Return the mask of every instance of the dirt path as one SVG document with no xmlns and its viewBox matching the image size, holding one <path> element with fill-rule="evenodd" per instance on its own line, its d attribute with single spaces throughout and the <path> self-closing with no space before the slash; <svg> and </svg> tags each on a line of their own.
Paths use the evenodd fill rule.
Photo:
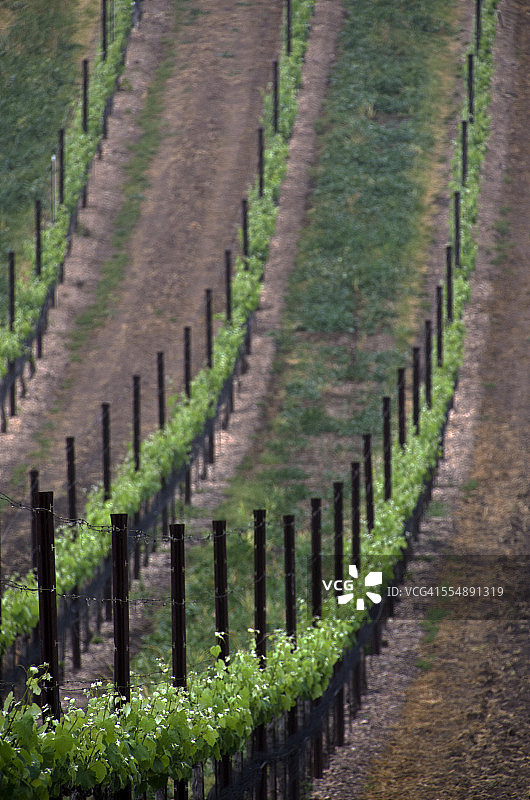
<svg viewBox="0 0 530 800">
<path fill-rule="evenodd" d="M 485 166 L 479 225 L 479 257 L 473 281 L 473 297 L 465 317 L 468 329 L 466 357 L 450 423 L 445 454 L 433 498 L 433 516 L 424 524 L 420 554 L 431 558 L 447 546 L 458 556 L 457 580 L 462 584 L 516 585 L 525 599 L 503 619 L 485 619 L 492 614 L 492 599 L 484 600 L 471 619 L 445 618 L 418 644 L 423 630 L 413 618 L 436 613 L 426 604 L 403 603 L 385 633 L 389 647 L 371 661 L 366 700 L 350 731 L 347 746 L 336 753 L 325 776 L 315 787 L 314 800 L 338 799 L 391 800 L 408 796 L 414 800 L 517 799 L 530 797 L 530 659 L 528 578 L 529 532 L 528 478 L 529 422 L 529 280 L 526 257 L 530 243 L 528 220 L 530 209 L 530 143 L 526 118 L 530 99 L 530 16 L 527 4 L 518 0 L 504 0 L 500 5 L 495 82 L 492 107 L 492 134 Z M 418 562 L 412 565 L 412 582 L 455 582 L 453 573 Z M 470 553 L 481 557 L 475 574 L 468 562 Z"/>
<path fill-rule="evenodd" d="M 75 436 L 79 509 L 83 507 L 84 491 L 101 479 L 101 402 L 111 403 L 112 463 L 121 461 L 132 438 L 132 373 L 142 375 L 142 438 L 157 427 L 156 353 L 165 351 L 167 389 L 178 393 L 183 387 L 183 328 L 191 325 L 193 372 L 198 370 L 205 360 L 204 302 L 207 287 L 213 290 L 214 313 L 224 309 L 224 250 L 237 247 L 241 201 L 257 170 L 257 129 L 262 108 L 261 92 L 272 79 L 272 64 L 280 49 L 281 3 L 258 0 L 246 3 L 223 0 L 214 4 L 198 0 L 175 36 L 169 0 L 147 2 L 140 28 L 132 35 L 122 87 L 118 92 L 101 163 L 96 161 L 89 188 L 89 207 L 80 217 L 80 230 L 65 266 L 66 281 L 58 290 L 58 301 L 44 345 L 46 356 L 2 443 L 1 484 L 5 487 L 15 471 L 15 485 L 27 492 L 27 470 L 40 469 L 40 488 L 55 491 L 57 511 L 65 514 L 65 436 Z M 137 119 L 161 56 L 172 50 L 175 64 L 165 88 L 162 143 L 148 173 L 139 222 L 132 238 L 125 279 L 113 298 L 104 326 L 94 330 L 72 364 L 64 346 L 77 311 L 91 302 L 103 260 L 110 257 L 113 220 L 122 203 L 120 192 L 131 150 L 139 139 Z M 8 569 L 28 569 L 29 550 L 14 537 L 15 522 L 3 521 L 3 557 Z M 36 440 L 45 446 L 35 461 Z"/>
</svg>

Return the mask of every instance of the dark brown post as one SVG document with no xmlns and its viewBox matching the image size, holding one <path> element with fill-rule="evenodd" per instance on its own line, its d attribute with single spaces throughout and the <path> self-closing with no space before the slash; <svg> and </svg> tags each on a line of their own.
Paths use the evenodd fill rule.
<svg viewBox="0 0 530 800">
<path fill-rule="evenodd" d="M 311 557 L 312 569 L 312 614 L 315 624 L 317 619 L 321 617 L 322 611 L 322 584 L 321 541 L 321 498 L 311 498 L 311 543 L 312 553 Z"/>
<path fill-rule="evenodd" d="M 191 399 L 191 328 L 187 325 L 184 329 L 184 375 L 185 393 L 187 398 Z M 184 494 L 185 496 L 185 504 L 190 505 L 191 503 L 191 470 L 189 464 L 186 470 Z"/>
<path fill-rule="evenodd" d="M 41 220 L 42 212 L 40 199 L 36 199 L 35 202 L 35 271 L 37 276 L 41 276 L 42 264 L 42 240 L 41 235 L 42 225 Z"/>
<path fill-rule="evenodd" d="M 206 346 L 207 364 L 208 368 L 213 368 L 213 334 L 212 303 L 212 289 L 205 289 L 205 307 L 206 329 Z"/>
<path fill-rule="evenodd" d="M 133 375 L 133 448 L 135 471 L 139 471 L 140 467 L 140 449 L 141 427 L 141 406 L 140 379 L 140 375 Z M 133 573 L 134 578 L 138 579 L 140 575 L 141 543 L 139 532 L 136 530 L 135 535 Z M 134 525 L 137 529 L 139 521 L 139 508 L 134 516 Z"/>
<path fill-rule="evenodd" d="M 273 63 L 273 129 L 275 134 L 279 133 L 278 132 L 279 120 L 279 85 L 278 62 L 276 59 Z"/>
<path fill-rule="evenodd" d="M 266 514 L 265 510 L 254 510 L 254 581 L 255 607 L 254 622 L 256 645 L 256 651 L 261 667 L 265 668 L 266 652 Z"/>
<path fill-rule="evenodd" d="M 159 427 L 162 431 L 165 427 L 166 415 L 164 353 L 160 350 L 157 354 L 157 391 L 158 405 Z M 162 539 L 167 540 L 168 524 L 168 520 L 167 507 L 164 503 L 161 514 Z M 156 530 L 155 526 L 152 545 L 154 553 L 157 547 Z M 163 490 L 166 486 L 165 477 L 161 477 L 161 485 Z"/>
<path fill-rule="evenodd" d="M 292 37 L 291 34 L 292 23 L 291 4 L 291 0 L 286 0 L 286 50 L 287 56 L 291 56 L 291 49 L 292 51 L 291 42 Z"/>
<path fill-rule="evenodd" d="M 374 526 L 374 512 L 373 489 L 372 463 L 371 452 L 371 434 L 363 434 L 363 458 L 365 485 L 366 512 L 367 520 L 367 527 L 370 532 Z"/>
<path fill-rule="evenodd" d="M 437 330 L 437 366 L 440 367 L 443 365 L 443 290 L 441 285 L 438 285 L 436 289 L 436 308 Z"/>
<path fill-rule="evenodd" d="M 88 59 L 84 58 L 82 62 L 82 129 L 85 134 L 88 132 L 88 79 Z"/>
<path fill-rule="evenodd" d="M 107 57 L 107 0 L 101 0 L 101 24 L 102 46 L 102 58 L 104 62 Z"/>
<path fill-rule="evenodd" d="M 389 396 L 385 396 L 383 399 L 382 411 L 383 421 L 383 444 L 384 466 L 384 497 L 385 501 L 390 500 L 392 495 L 392 482 L 391 459 L 391 401 Z"/>
<path fill-rule="evenodd" d="M 399 441 L 400 446 L 404 449 L 406 442 L 406 419 L 405 396 L 405 368 L 398 368 L 397 375 L 398 410 L 398 419 Z"/>
<path fill-rule="evenodd" d="M 343 581 L 343 482 L 333 482 L 333 489 L 334 526 L 334 575 L 335 581 Z M 335 587 L 335 597 L 340 593 Z"/>
<path fill-rule="evenodd" d="M 187 326 L 184 329 L 184 373 L 185 393 L 188 400 L 191 396 L 191 328 Z"/>
<path fill-rule="evenodd" d="M 357 569 L 360 570 L 361 562 L 360 525 L 360 462 L 352 462 L 351 467 L 352 497 L 351 501 L 352 509 L 352 563 L 356 565 Z"/>
<path fill-rule="evenodd" d="M 140 401 L 140 375 L 134 375 L 133 378 L 133 451 L 134 455 L 135 471 L 138 471 L 140 467 L 140 442 L 141 420 L 140 416 L 141 412 Z"/>
<path fill-rule="evenodd" d="M 286 632 L 288 636 L 292 638 L 294 647 L 296 643 L 297 622 L 296 617 L 296 589 L 295 566 L 295 519 L 293 515 L 285 515 L 283 519 L 284 523 L 284 554 L 285 576 L 286 621 Z"/>
<path fill-rule="evenodd" d="M 114 642 L 114 668 L 115 706 L 118 710 L 126 703 L 130 702 L 130 672 L 128 574 L 128 518 L 126 514 L 111 514 L 112 536 L 113 592 Z M 132 788 L 130 784 L 125 787 L 117 790 L 114 794 L 114 800 L 132 800 Z"/>
<path fill-rule="evenodd" d="M 172 608 L 172 649 L 173 683 L 175 687 L 186 687 L 187 678 L 186 657 L 186 619 L 185 596 L 185 571 L 184 524 L 174 524 L 169 525 L 171 556 L 171 586 Z"/>
<path fill-rule="evenodd" d="M 42 696 L 44 716 L 52 717 L 58 720 L 60 716 L 60 703 L 58 677 L 59 673 L 58 654 L 56 586 L 53 508 L 53 492 L 39 492 L 37 503 L 38 575 L 39 607 L 39 627 L 41 654 L 41 663 L 46 664 L 50 676 L 49 680 L 43 681 Z"/>
<path fill-rule="evenodd" d="M 462 141 L 461 145 L 462 149 L 462 173 L 461 180 L 462 186 L 465 186 L 467 178 L 467 174 L 468 154 L 467 150 L 468 148 L 468 142 L 467 121 L 462 119 Z"/>
<path fill-rule="evenodd" d="M 419 398 L 420 376 L 420 348 L 416 346 L 412 348 L 413 356 L 413 422 L 415 429 L 416 435 L 419 435 L 420 429 L 420 407 Z"/>
<path fill-rule="evenodd" d="M 261 668 L 265 669 L 266 659 L 266 514 L 265 510 L 254 510 L 254 590 L 255 612 L 254 617 L 255 639 L 256 644 L 255 649 Z M 263 764 L 257 788 L 256 800 L 266 800 L 267 794 L 267 766 Z M 266 749 L 266 725 L 261 725 L 255 730 L 256 742 L 255 741 L 257 752 L 264 753 Z"/>
<path fill-rule="evenodd" d="M 8 255 L 9 263 L 9 330 L 13 333 L 15 326 L 15 255 L 13 251 L 10 251 Z M 10 362 L 10 367 L 13 371 L 13 381 L 10 387 L 10 416 L 16 416 L 16 377 L 14 373 L 15 362 Z"/>
<path fill-rule="evenodd" d="M 334 573 L 335 581 L 343 581 L 343 482 L 334 482 L 333 486 L 334 526 Z M 341 686 L 336 695 L 334 707 L 335 739 L 338 746 L 344 745 L 344 696 L 343 687 Z M 335 587 L 335 596 L 338 596 L 339 592 Z"/>
<path fill-rule="evenodd" d="M 242 215 L 243 255 L 244 260 L 245 264 L 245 269 L 248 269 L 249 248 L 248 229 L 248 201 L 244 198 L 242 201 Z"/>
<path fill-rule="evenodd" d="M 75 461 L 75 442 L 74 437 L 66 437 L 67 476 L 68 515 L 70 520 L 77 520 L 76 494 L 76 484 Z"/>
<path fill-rule="evenodd" d="M 293 515 L 284 515 L 284 556 L 285 578 L 286 620 L 286 633 L 291 638 L 293 648 L 296 648 L 296 635 L 297 631 L 296 610 L 295 550 L 295 519 Z M 288 775 L 289 785 L 285 800 L 298 800 L 299 796 L 298 784 L 299 780 L 298 761 L 297 754 L 293 753 L 288 760 Z M 297 710 L 297 703 L 288 711 L 287 728 L 288 737 L 296 734 L 298 729 Z"/>
<path fill-rule="evenodd" d="M 101 404 L 102 416 L 102 447 L 103 469 L 103 479 L 104 501 L 108 500 L 111 495 L 111 466 L 110 443 L 110 404 L 105 402 Z"/>
<path fill-rule="evenodd" d="M 311 498 L 311 547 L 312 569 L 312 608 L 313 624 L 316 625 L 318 620 L 322 614 L 322 580 L 321 527 L 321 498 Z M 322 777 L 323 769 L 322 744 L 322 734 L 319 730 L 313 738 L 313 775 L 317 778 Z M 318 704 L 319 700 L 314 703 Z"/>
<path fill-rule="evenodd" d="M 231 252 L 228 248 L 225 252 L 225 277 L 226 299 L 226 319 L 229 324 L 232 320 L 232 275 Z"/>
<path fill-rule="evenodd" d="M 164 353 L 160 351 L 157 354 L 157 379 L 158 389 L 157 393 L 158 401 L 158 406 L 159 426 L 162 430 L 165 426 L 166 409 L 165 404 L 165 381 L 164 358 Z"/>
<path fill-rule="evenodd" d="M 258 129 L 258 170 L 259 192 L 259 198 L 263 197 L 264 189 L 264 132 L 263 127 L 260 126 Z"/>
<path fill-rule="evenodd" d="M 223 520 L 214 520 L 212 523 L 213 529 L 214 563 L 215 602 L 216 630 L 219 635 L 219 639 L 218 643 L 221 648 L 220 656 L 226 664 L 229 654 L 228 604 L 227 597 L 227 570 L 226 547 L 226 522 Z"/>
<path fill-rule="evenodd" d="M 428 409 L 432 408 L 432 323 L 430 319 L 425 321 L 425 401 Z"/>
<path fill-rule="evenodd" d="M 460 225 L 460 192 L 455 190 L 454 195 L 454 264 L 455 268 L 459 268 L 461 265 L 461 252 L 460 248 L 461 244 Z"/>
<path fill-rule="evenodd" d="M 39 473 L 36 469 L 29 472 L 30 498 L 30 505 L 32 510 L 31 515 L 31 532 L 32 554 L 32 566 L 35 576 L 37 575 L 38 565 L 38 550 L 37 515 L 39 488 Z"/>
<path fill-rule="evenodd" d="M 113 590 L 114 625 L 114 682 L 116 694 L 116 705 L 119 709 L 122 704 L 130 702 L 130 671 L 129 648 L 129 616 L 128 593 L 128 516 L 124 514 L 111 514 L 112 540 Z"/>
<path fill-rule="evenodd" d="M 447 318 L 449 322 L 453 322 L 453 291 L 452 268 L 452 247 L 450 244 L 446 246 L 446 292 Z"/>
<path fill-rule="evenodd" d="M 482 0 L 476 0 L 475 9 L 475 51 L 478 56 L 480 46 L 481 34 L 481 14 Z"/>
<path fill-rule="evenodd" d="M 77 521 L 76 482 L 75 459 L 75 442 L 74 437 L 66 437 L 67 474 L 68 517 L 72 521 Z M 73 599 L 71 605 L 72 620 L 71 631 L 72 657 L 73 666 L 74 670 L 81 668 L 81 659 L 79 609 L 79 603 L 78 599 L 79 589 L 77 585 L 72 589 Z M 77 529 L 74 530 L 73 540 L 77 539 Z"/>
<path fill-rule="evenodd" d="M 64 139 L 64 130 L 62 127 L 59 131 L 58 148 L 59 174 L 59 203 L 64 205 L 64 193 L 65 171 Z"/>
<path fill-rule="evenodd" d="M 473 53 L 468 53 L 467 62 L 468 67 L 467 72 L 468 100 L 468 120 L 471 125 L 474 120 L 474 79 L 473 74 L 474 70 Z"/>
</svg>

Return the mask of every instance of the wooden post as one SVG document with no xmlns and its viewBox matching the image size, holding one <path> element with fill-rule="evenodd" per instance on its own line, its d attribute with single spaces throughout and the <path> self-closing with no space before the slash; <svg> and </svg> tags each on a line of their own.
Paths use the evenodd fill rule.
<svg viewBox="0 0 530 800">
<path fill-rule="evenodd" d="M 382 411 L 383 421 L 383 444 L 384 466 L 384 497 L 385 501 L 390 500 L 392 495 L 392 480 L 391 457 L 391 401 L 389 396 L 385 396 L 383 399 Z"/>
<path fill-rule="evenodd" d="M 36 510 L 38 506 L 39 484 L 39 473 L 36 469 L 29 472 L 30 499 L 31 513 L 31 536 L 32 558 L 32 568 L 35 576 L 37 576 L 38 564 L 38 545 L 37 522 L 37 514 Z"/>
<path fill-rule="evenodd" d="M 265 510 L 254 510 L 254 596 L 255 603 L 254 624 L 256 644 L 256 653 L 260 662 L 260 666 L 264 669 L 266 658 L 266 514 Z"/>
<path fill-rule="evenodd" d="M 40 199 L 36 199 L 35 202 L 35 271 L 37 277 L 41 275 L 42 265 L 42 242 L 41 235 L 42 225 L 41 220 L 42 212 Z"/>
<path fill-rule="evenodd" d="M 172 610 L 172 674 L 174 686 L 186 688 L 187 682 L 186 649 L 186 618 L 185 595 L 185 554 L 184 539 L 185 525 L 174 523 L 169 526 L 169 532 L 171 556 L 171 588 Z M 187 781 L 181 780 L 175 783 L 174 800 L 187 800 L 188 792 Z"/>
<path fill-rule="evenodd" d="M 321 617 L 322 611 L 322 589 L 321 534 L 321 498 L 311 498 L 311 549 L 312 553 L 311 557 L 312 569 L 312 616 L 315 623 L 317 619 Z"/>
<path fill-rule="evenodd" d="M 446 292 L 447 318 L 449 322 L 453 322 L 453 291 L 452 268 L 452 247 L 449 243 L 446 247 Z"/>
<path fill-rule="evenodd" d="M 405 368 L 398 368 L 397 375 L 398 412 L 398 420 L 399 442 L 400 446 L 404 449 L 406 442 L 406 420 L 405 397 Z"/>
<path fill-rule="evenodd" d="M 430 319 L 425 320 L 425 401 L 428 409 L 432 408 L 432 323 Z"/>
<path fill-rule="evenodd" d="M 366 513 L 367 519 L 367 527 L 370 532 L 374 526 L 374 513 L 373 490 L 372 462 L 371 453 L 371 434 L 363 434 L 363 457 L 365 484 Z"/>
<path fill-rule="evenodd" d="M 295 519 L 293 515 L 284 515 L 284 556 L 285 578 L 286 620 L 286 633 L 291 638 L 293 648 L 296 648 L 296 635 L 297 631 L 296 616 L 296 590 L 295 567 Z M 299 800 L 299 775 L 298 760 L 296 752 L 289 756 L 288 763 L 288 790 L 286 794 L 286 800 Z M 287 736 L 294 736 L 298 731 L 297 703 L 288 711 L 287 726 Z"/>
<path fill-rule="evenodd" d="M 291 33 L 292 25 L 291 0 L 286 0 L 286 52 L 287 56 L 291 56 L 292 46 L 292 31 Z"/>
<path fill-rule="evenodd" d="M 102 53 L 102 58 L 104 62 L 107 57 L 107 0 L 101 0 L 101 19 Z"/>
<path fill-rule="evenodd" d="M 186 618 L 185 595 L 185 571 L 184 524 L 170 524 L 171 574 L 172 622 L 172 648 L 173 686 L 186 688 L 187 679 L 186 656 Z"/>
<path fill-rule="evenodd" d="M 311 547 L 312 569 L 312 610 L 313 624 L 316 625 L 318 620 L 322 614 L 322 590 L 321 535 L 321 498 L 311 498 Z M 323 771 L 322 734 L 319 730 L 313 737 L 312 749 L 313 755 L 313 776 L 317 778 L 322 777 Z M 318 704 L 319 700 L 316 700 L 314 704 Z"/>
<path fill-rule="evenodd" d="M 222 520 L 215 520 L 212 522 L 213 532 L 214 554 L 215 611 L 216 619 L 216 630 L 219 635 L 219 639 L 218 643 L 221 648 L 220 656 L 226 664 L 229 654 L 229 639 L 228 616 L 227 585 L 226 533 L 226 521 Z"/>
<path fill-rule="evenodd" d="M 343 581 L 343 482 L 333 482 L 333 489 L 334 528 L 334 575 L 335 581 Z M 335 587 L 335 597 L 340 593 Z"/>
<path fill-rule="evenodd" d="M 297 630 L 296 609 L 296 587 L 295 564 L 295 519 L 293 515 L 285 515 L 283 519 L 284 523 L 284 560 L 285 582 L 286 622 L 286 632 L 288 636 L 292 638 L 294 648 L 296 645 L 296 634 Z"/>
<path fill-rule="evenodd" d="M 86 57 L 82 62 L 82 129 L 85 134 L 88 132 L 88 88 L 89 84 L 88 67 L 89 62 Z"/>
<path fill-rule="evenodd" d="M 437 366 L 440 367 L 443 365 L 443 290 L 441 285 L 436 286 L 436 327 L 437 335 L 436 339 L 437 345 L 436 349 L 437 351 Z"/>
<path fill-rule="evenodd" d="M 459 191 L 455 191 L 454 194 L 454 264 L 455 268 L 459 268 L 461 265 L 461 248 L 460 213 L 460 202 L 461 196 Z"/>
<path fill-rule="evenodd" d="M 207 367 L 212 369 L 213 365 L 213 325 L 212 302 L 212 289 L 205 289 L 205 309 L 206 331 L 206 345 Z"/>
<path fill-rule="evenodd" d="M 258 175 L 259 197 L 262 198 L 264 193 L 264 129 L 260 126 L 258 129 Z"/>
<path fill-rule="evenodd" d="M 135 471 L 139 471 L 140 467 L 140 450 L 141 428 L 141 402 L 140 379 L 140 375 L 133 375 L 133 453 L 134 457 Z M 138 579 L 140 575 L 141 547 L 139 532 L 135 531 L 135 536 L 133 574 L 134 578 Z M 134 525 L 137 529 L 139 518 L 139 508 L 134 516 Z"/>
<path fill-rule="evenodd" d="M 416 346 L 412 348 L 413 356 L 413 422 L 415 429 L 416 435 L 419 435 L 420 429 L 420 405 L 419 398 L 420 376 L 420 348 Z"/>
<path fill-rule="evenodd" d="M 41 663 L 46 664 L 50 676 L 48 680 L 43 681 L 42 697 L 43 707 L 43 715 L 60 720 L 60 703 L 58 677 L 59 673 L 57 625 L 57 608 L 53 508 L 53 492 L 39 492 L 38 497 L 37 523 L 38 557 L 39 624 L 41 655 Z"/>
<path fill-rule="evenodd" d="M 467 77 L 468 99 L 468 120 L 471 125 L 474 120 L 474 68 L 473 53 L 469 53 L 467 57 Z"/>
<path fill-rule="evenodd" d="M 9 328 L 10 332 L 14 332 L 15 326 L 15 255 L 13 251 L 9 251 L 8 257 L 9 261 Z M 13 373 L 13 381 L 10 387 L 10 416 L 16 416 L 16 377 L 14 373 L 15 367 L 15 362 L 10 362 L 9 366 Z"/>
<path fill-rule="evenodd" d="M 74 437 L 67 437 L 66 441 L 67 475 L 68 516 L 71 521 L 77 521 L 76 482 L 75 457 L 75 442 Z M 71 604 L 72 621 L 71 630 L 72 661 L 74 670 L 80 669 L 81 665 L 81 645 L 79 611 L 79 588 L 76 584 L 72 591 L 73 597 Z M 73 538 L 77 539 L 77 531 L 75 528 Z"/>
<path fill-rule="evenodd" d="M 62 127 L 59 131 L 58 148 L 59 174 L 59 204 L 64 205 L 64 194 L 65 172 L 64 136 L 64 130 Z"/>
<path fill-rule="evenodd" d="M 114 682 L 116 694 L 116 707 L 121 707 L 123 703 L 130 703 L 130 677 L 128 579 L 128 516 L 124 514 L 111 514 L 112 538 L 114 632 Z"/>
<path fill-rule="evenodd" d="M 461 143 L 462 151 L 462 169 L 461 182 L 462 186 L 465 186 L 467 178 L 468 150 L 468 142 L 467 121 L 462 119 L 462 129 L 461 127 L 462 137 Z"/>
<path fill-rule="evenodd" d="M 103 471 L 103 477 L 104 501 L 108 500 L 111 495 L 111 466 L 110 443 L 110 404 L 105 402 L 101 404 L 102 418 L 102 449 Z"/>
<path fill-rule="evenodd" d="M 352 562 L 360 571 L 361 561 L 360 524 L 360 462 L 352 462 L 351 467 L 352 496 L 351 500 L 352 512 L 352 555 L 351 553 Z"/>
<path fill-rule="evenodd" d="M 184 377 L 185 393 L 187 398 L 191 399 L 191 328 L 187 325 L 184 329 Z M 184 499 L 186 505 L 191 505 L 191 470 L 189 464 L 186 470 L 185 480 Z"/>
<path fill-rule="evenodd" d="M 226 319 L 229 324 L 232 320 L 232 275 L 231 252 L 228 248 L 225 252 L 225 278 L 226 300 Z"/>
<path fill-rule="evenodd" d="M 279 133 L 278 132 L 279 124 L 279 79 L 278 62 L 276 59 L 273 63 L 273 129 L 275 134 Z"/>
<path fill-rule="evenodd" d="M 157 391 L 158 405 L 159 427 L 160 429 L 164 429 L 165 425 L 166 412 L 165 397 L 165 380 L 164 357 L 164 353 L 160 351 L 157 354 L 157 381 L 158 387 Z"/>
<path fill-rule="evenodd" d="M 255 649 L 261 668 L 264 669 L 266 664 L 266 514 L 265 510 L 254 510 L 254 592 L 255 610 L 254 617 L 255 639 L 256 644 Z M 261 768 L 256 795 L 256 800 L 267 800 L 267 767 L 265 763 Z M 255 731 L 257 752 L 266 753 L 266 727 L 262 724 Z"/>
<path fill-rule="evenodd" d="M 242 216 L 243 256 L 245 265 L 245 269 L 248 270 L 249 247 L 248 230 L 248 201 L 244 198 L 242 201 Z"/>
</svg>

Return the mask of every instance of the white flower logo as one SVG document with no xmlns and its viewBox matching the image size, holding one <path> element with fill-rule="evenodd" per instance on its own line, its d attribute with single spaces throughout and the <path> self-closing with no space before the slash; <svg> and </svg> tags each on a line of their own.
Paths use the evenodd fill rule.
<svg viewBox="0 0 530 800">
<path fill-rule="evenodd" d="M 378 571 L 371 571 L 365 578 L 364 583 L 366 587 L 371 587 L 379 585 L 382 583 L 382 572 Z M 353 599 L 353 593 L 347 593 L 336 597 L 339 604 L 345 604 L 349 602 Z M 368 590 L 365 595 L 375 604 L 380 603 L 382 599 L 380 594 L 369 591 Z M 356 580 L 359 577 L 356 565 L 349 565 L 349 575 Z M 365 603 L 363 597 L 356 600 L 356 610 L 365 610 Z"/>
</svg>

